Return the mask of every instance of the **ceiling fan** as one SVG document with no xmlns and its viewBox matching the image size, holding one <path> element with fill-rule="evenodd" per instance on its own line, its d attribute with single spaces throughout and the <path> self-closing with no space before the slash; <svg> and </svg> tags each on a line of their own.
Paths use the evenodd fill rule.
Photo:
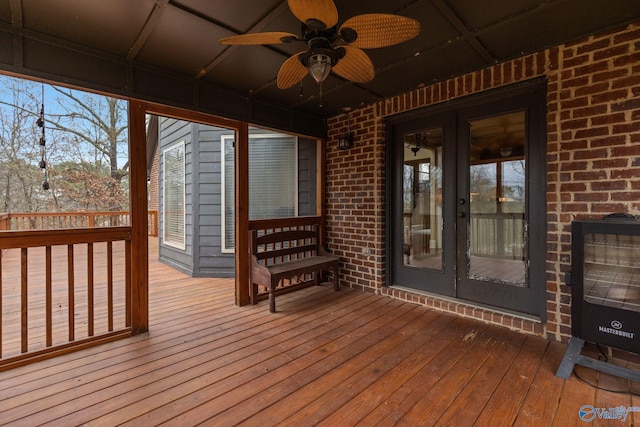
<svg viewBox="0 0 640 427">
<path fill-rule="evenodd" d="M 260 45 L 299 42 L 307 43 L 308 49 L 287 59 L 281 67 L 277 77 L 277 86 L 281 89 L 289 88 L 297 84 L 309 73 L 317 83 L 322 83 L 332 71 L 347 80 L 359 83 L 365 83 L 374 79 L 375 69 L 370 57 L 361 49 L 381 48 L 394 45 L 408 40 L 418 35 L 420 31 L 420 24 L 415 20 L 402 16 L 387 14 L 363 14 L 348 19 L 337 29 L 338 12 L 333 0 L 288 0 L 288 6 L 294 16 L 302 22 L 302 32 L 301 36 L 286 32 L 268 32 L 238 35 L 220 39 L 219 43 L 227 45 Z"/>
</svg>

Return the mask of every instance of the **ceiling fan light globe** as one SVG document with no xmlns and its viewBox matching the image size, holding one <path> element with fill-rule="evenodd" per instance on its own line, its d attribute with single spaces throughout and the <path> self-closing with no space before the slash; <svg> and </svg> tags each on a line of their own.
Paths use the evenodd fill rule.
<svg viewBox="0 0 640 427">
<path fill-rule="evenodd" d="M 329 75 L 331 71 L 331 59 L 328 55 L 321 53 L 317 53 L 310 56 L 308 64 L 308 69 L 309 73 L 314 79 L 317 83 L 321 83 L 326 80 Z"/>
</svg>

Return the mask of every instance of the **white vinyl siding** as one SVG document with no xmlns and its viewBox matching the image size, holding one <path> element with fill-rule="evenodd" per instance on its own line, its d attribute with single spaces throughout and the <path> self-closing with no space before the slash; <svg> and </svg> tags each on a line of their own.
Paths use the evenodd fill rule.
<svg viewBox="0 0 640 427">
<path fill-rule="evenodd" d="M 163 211 L 163 243 L 170 246 L 183 250 L 186 248 L 185 235 L 185 142 L 183 141 L 166 148 L 163 152 L 164 173 L 163 178 L 164 198 Z"/>
</svg>

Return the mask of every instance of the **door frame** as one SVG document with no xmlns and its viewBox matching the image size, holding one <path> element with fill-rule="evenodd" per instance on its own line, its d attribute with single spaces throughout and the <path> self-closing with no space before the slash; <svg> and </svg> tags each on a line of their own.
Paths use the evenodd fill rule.
<svg viewBox="0 0 640 427">
<path fill-rule="evenodd" d="M 459 295 L 457 285 L 459 278 L 454 264 L 454 288 L 451 293 L 444 289 L 423 289 L 419 287 L 410 287 L 419 291 L 424 291 L 467 302 L 474 305 L 491 307 L 503 311 L 512 311 L 524 315 L 534 316 L 546 322 L 546 147 L 547 143 L 546 120 L 546 98 L 547 82 L 546 78 L 540 78 L 468 96 L 455 100 L 388 117 L 385 120 L 386 137 L 385 190 L 387 199 L 386 208 L 386 286 L 391 287 L 395 285 L 407 286 L 403 284 L 394 283 L 396 275 L 394 251 L 400 250 L 394 231 L 397 219 L 396 205 L 399 192 L 394 188 L 398 166 L 398 157 L 396 149 L 401 132 L 434 123 L 433 117 L 452 115 L 456 124 L 460 123 L 458 119 L 459 113 L 502 102 L 506 105 L 513 99 L 523 97 L 528 99 L 528 106 L 531 116 L 528 122 L 529 141 L 533 141 L 538 145 L 528 144 L 526 156 L 528 165 L 527 186 L 528 196 L 526 216 L 530 229 L 535 231 L 528 233 L 527 255 L 529 291 L 524 305 L 513 308 L 505 308 L 491 304 L 491 297 L 496 290 L 492 290 L 483 298 L 475 298 L 479 295 Z M 461 130 L 457 124 L 454 131 L 455 149 L 450 149 L 447 154 L 454 158 L 445 161 L 445 186 L 445 213 L 453 222 L 453 242 L 447 243 L 454 246 L 455 264 L 460 244 L 457 229 L 456 204 L 459 189 L 458 178 L 457 152 Z M 447 236 L 446 225 L 442 236 Z M 455 166 L 446 168 L 452 161 Z"/>
<path fill-rule="evenodd" d="M 393 255 L 398 248 L 402 246 L 403 235 L 394 231 L 394 227 L 400 227 L 403 219 L 398 217 L 394 206 L 402 206 L 403 191 L 394 191 L 394 182 L 400 182 L 403 172 L 404 159 L 392 152 L 395 146 L 404 144 L 402 140 L 403 134 L 441 126 L 443 130 L 443 158 L 455 158 L 455 149 L 456 131 L 454 117 L 451 111 L 445 112 L 435 112 L 426 116 L 422 114 L 404 120 L 402 115 L 397 117 L 398 121 L 390 121 L 386 128 L 389 133 L 387 152 L 386 194 L 391 196 L 387 208 L 387 258 L 387 286 L 391 286 L 390 280 L 400 275 L 404 279 L 419 285 L 415 289 L 455 297 L 455 221 L 449 220 L 455 216 L 455 205 L 452 198 L 445 195 L 442 207 L 442 214 L 444 223 L 442 232 L 443 246 L 443 265 L 442 270 L 417 269 L 410 267 L 396 265 L 396 259 Z M 455 184 L 455 169 L 445 165 L 443 167 L 443 190 Z M 426 288 L 427 279 L 430 283 Z"/>
</svg>

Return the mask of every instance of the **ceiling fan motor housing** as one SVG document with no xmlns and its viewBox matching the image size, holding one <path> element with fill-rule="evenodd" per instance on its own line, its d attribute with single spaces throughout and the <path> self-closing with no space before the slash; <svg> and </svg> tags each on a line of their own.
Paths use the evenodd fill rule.
<svg viewBox="0 0 640 427">
<path fill-rule="evenodd" d="M 326 37 L 315 37 L 308 41 L 309 50 L 307 52 L 300 56 L 300 60 L 305 67 L 309 67 L 309 62 L 312 57 L 319 55 L 324 55 L 329 58 L 331 66 L 335 66 L 339 60 L 344 56 L 344 49 L 339 48 L 337 49 L 332 48 L 331 43 Z"/>
</svg>

